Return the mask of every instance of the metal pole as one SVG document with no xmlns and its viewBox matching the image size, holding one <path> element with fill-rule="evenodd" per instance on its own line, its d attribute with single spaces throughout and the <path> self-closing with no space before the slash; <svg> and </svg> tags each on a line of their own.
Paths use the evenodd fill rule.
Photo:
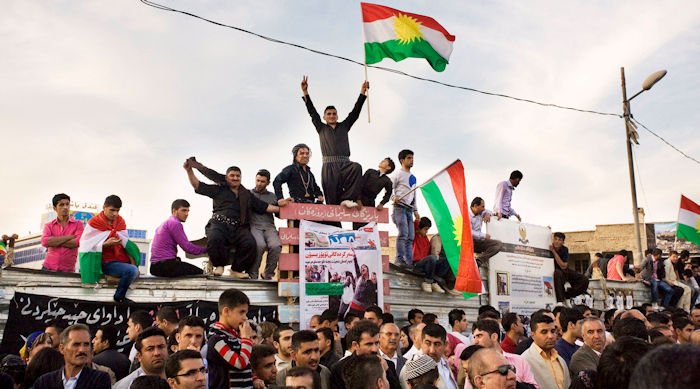
<svg viewBox="0 0 700 389">
<path fill-rule="evenodd" d="M 630 105 L 627 96 L 624 67 L 621 67 L 621 82 L 623 101 L 623 113 L 626 138 L 626 143 L 628 163 L 630 183 L 634 221 L 634 229 L 636 246 L 635 249 L 634 264 L 638 265 L 644 257 L 642 251 L 641 237 L 636 190 L 636 185 L 633 162 L 630 134 L 628 129 L 630 124 Z"/>
</svg>

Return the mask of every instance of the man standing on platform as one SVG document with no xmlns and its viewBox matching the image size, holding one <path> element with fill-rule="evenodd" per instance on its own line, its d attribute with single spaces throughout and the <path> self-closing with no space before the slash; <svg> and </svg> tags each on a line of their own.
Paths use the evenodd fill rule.
<svg viewBox="0 0 700 389">
<path fill-rule="evenodd" d="M 308 77 L 304 76 L 301 85 L 306 108 L 319 135 L 322 155 L 323 156 L 322 181 L 323 190 L 327 204 L 337 205 L 339 204 L 351 208 L 357 206 L 356 200 L 360 190 L 359 185 L 362 174 L 361 164 L 350 161 L 350 150 L 348 136 L 349 131 L 359 116 L 369 88 L 369 82 L 365 81 L 362 85 L 360 94 L 353 109 L 344 121 L 338 122 L 337 110 L 334 106 L 325 107 L 323 120 L 327 123 L 322 123 L 321 118 L 311 100 L 308 91 Z"/>
<path fill-rule="evenodd" d="M 568 304 L 565 300 L 573 298 L 581 294 L 586 293 L 588 287 L 589 281 L 584 275 L 568 268 L 569 249 L 564 244 L 566 236 L 561 232 L 555 232 L 553 235 L 553 242 L 550 249 L 555 261 L 554 265 L 554 284 L 556 299 L 558 303 Z M 569 282 L 572 287 L 565 291 L 565 282 Z"/>
<path fill-rule="evenodd" d="M 398 235 L 396 241 L 396 264 L 407 270 L 413 270 L 413 258 L 412 249 L 415 232 L 413 218 L 421 219 L 416 207 L 416 194 L 414 190 L 417 183 L 417 179 L 410 171 L 413 166 L 414 154 L 411 150 L 405 149 L 399 152 L 398 157 L 401 167 L 395 174 L 392 181 L 394 192 L 393 201 L 394 207 L 392 215 L 392 219 L 398 230 Z"/>
<path fill-rule="evenodd" d="M 202 269 L 194 265 L 181 261 L 177 254 L 177 247 L 178 245 L 186 252 L 193 255 L 199 255 L 207 253 L 206 247 L 198 246 L 190 242 L 185 233 L 182 224 L 188 219 L 190 203 L 183 199 L 177 199 L 172 203 L 171 210 L 172 215 L 162 224 L 156 230 L 151 246 L 151 258 L 150 273 L 155 276 L 160 277 L 176 277 L 192 275 L 199 275 L 203 274 Z"/>
<path fill-rule="evenodd" d="M 42 235 L 41 242 L 42 246 L 47 247 L 47 254 L 41 270 L 50 271 L 75 272 L 75 262 L 76 264 L 79 242 L 84 228 L 82 223 L 70 216 L 70 197 L 63 193 L 55 195 L 52 200 L 53 208 L 57 215 L 55 219 L 45 224 Z"/>
<path fill-rule="evenodd" d="M 523 177 L 523 175 L 518 169 L 510 173 L 509 180 L 503 181 L 498 184 L 496 190 L 496 195 L 494 208 L 494 212 L 499 220 L 502 218 L 508 218 L 511 216 L 515 216 L 521 222 L 521 217 L 511 206 L 512 195 L 514 190 L 519 184 Z"/>
<path fill-rule="evenodd" d="M 211 263 L 214 267 L 212 274 L 218 276 L 223 274 L 225 265 L 229 264 L 229 257 L 231 246 L 236 249 L 235 257 L 231 266 L 230 275 L 235 278 L 249 278 L 248 274 L 242 272 L 249 270 L 255 260 L 256 252 L 256 243 L 250 231 L 250 220 L 252 211 L 260 214 L 280 212 L 278 206 L 268 204 L 252 195 L 250 191 L 241 185 L 241 170 L 235 166 L 229 167 L 224 175 L 206 167 L 193 157 L 185 161 L 184 167 L 187 172 L 190 183 L 197 193 L 212 198 L 213 202 L 213 214 L 206 227 L 206 233 L 208 240 L 207 249 Z M 201 183 L 192 171 L 194 167 L 206 177 L 213 181 L 215 185 Z"/>
</svg>

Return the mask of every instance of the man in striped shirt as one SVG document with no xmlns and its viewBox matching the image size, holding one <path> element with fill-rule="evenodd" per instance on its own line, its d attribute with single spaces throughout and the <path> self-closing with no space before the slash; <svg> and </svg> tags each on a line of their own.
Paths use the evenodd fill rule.
<svg viewBox="0 0 700 389">
<path fill-rule="evenodd" d="M 221 295 L 218 302 L 219 314 L 219 321 L 213 324 L 210 328 L 208 340 L 208 346 L 206 358 L 208 362 L 208 385 L 212 388 L 253 388 L 252 371 L 250 360 L 253 344 L 252 338 L 256 334 L 248 322 L 247 314 L 250 302 L 246 294 L 239 290 L 231 288 L 224 291 Z"/>
</svg>

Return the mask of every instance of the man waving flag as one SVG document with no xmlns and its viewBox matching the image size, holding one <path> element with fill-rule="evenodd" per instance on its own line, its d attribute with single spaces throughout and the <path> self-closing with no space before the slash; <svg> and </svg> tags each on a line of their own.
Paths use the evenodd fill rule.
<svg viewBox="0 0 700 389">
<path fill-rule="evenodd" d="M 379 63 L 383 58 L 390 58 L 397 62 L 409 57 L 426 59 L 434 70 L 440 72 L 444 71 L 453 48 L 455 37 L 431 17 L 400 11 L 392 8 L 368 3 L 361 3 L 365 42 L 365 64 Z"/>
<path fill-rule="evenodd" d="M 466 192 L 466 186 L 463 166 L 461 160 L 457 160 L 419 187 L 431 211 L 440 235 L 444 251 L 453 272 L 456 276 L 455 290 L 465 292 L 465 297 L 472 297 L 482 292 L 482 283 L 479 271 L 474 257 L 473 244 Z"/>
</svg>

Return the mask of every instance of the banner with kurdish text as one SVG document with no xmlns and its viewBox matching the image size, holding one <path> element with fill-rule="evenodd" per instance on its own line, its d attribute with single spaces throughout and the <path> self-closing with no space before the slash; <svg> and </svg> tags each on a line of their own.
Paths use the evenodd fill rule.
<svg viewBox="0 0 700 389">
<path fill-rule="evenodd" d="M 553 308 L 556 302 L 553 277 L 554 269 L 554 260 L 549 248 L 552 241 L 552 233 L 550 228 L 504 219 L 498 220 L 493 216 L 486 228 L 492 239 L 503 241 L 503 250 L 489 259 L 489 290 L 490 304 L 498 309 L 502 314 L 509 311 L 528 316 L 535 311 L 542 308 Z"/>
<path fill-rule="evenodd" d="M 300 329 L 307 329 L 311 316 L 320 315 L 326 308 L 338 313 L 340 322 L 348 312 L 358 313 L 360 317 L 366 308 L 375 305 L 383 308 L 383 280 L 379 232 L 375 223 L 371 223 L 356 231 L 343 230 L 333 226 L 302 220 L 300 224 L 300 291 Z"/>
</svg>

